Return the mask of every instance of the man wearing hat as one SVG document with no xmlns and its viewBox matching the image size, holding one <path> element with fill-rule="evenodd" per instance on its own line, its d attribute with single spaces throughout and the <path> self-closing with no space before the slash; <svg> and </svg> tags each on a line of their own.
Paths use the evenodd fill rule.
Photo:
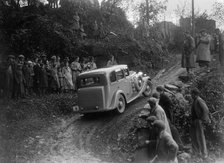
<svg viewBox="0 0 224 163">
<path fill-rule="evenodd" d="M 191 36 L 189 32 L 185 32 L 184 35 L 184 41 L 182 55 L 182 59 L 181 64 L 183 68 L 186 68 L 188 74 L 190 73 L 190 69 L 194 68 L 195 66 L 194 54 L 195 44 L 194 38 Z"/>
<path fill-rule="evenodd" d="M 194 89 L 191 91 L 191 95 L 194 101 L 193 102 L 191 110 L 192 121 L 191 126 L 191 132 L 192 149 L 194 154 L 198 154 L 199 155 L 203 158 L 207 158 L 208 155 L 206 143 L 204 132 L 204 127 L 203 122 L 210 122 L 209 114 L 209 110 L 205 102 L 199 95 L 199 91 L 198 89 Z"/>
<path fill-rule="evenodd" d="M 173 122 L 173 105 L 171 100 L 167 94 L 165 94 L 165 89 L 164 87 L 160 85 L 161 86 L 158 86 L 157 85 L 156 90 L 159 94 L 159 104 L 164 110 L 168 119 L 172 122 Z"/>
<path fill-rule="evenodd" d="M 24 59 L 25 59 L 24 55 L 19 55 L 18 58 L 18 60 L 20 64 L 24 64 Z"/>
<path fill-rule="evenodd" d="M 49 64 L 47 58 L 47 56 L 44 52 L 41 56 L 41 57 L 43 64 L 48 65 Z"/>
<path fill-rule="evenodd" d="M 196 54 L 197 56 L 196 61 L 199 65 L 201 67 L 207 67 L 207 72 L 210 72 L 211 53 L 210 50 L 211 38 L 207 33 L 205 29 L 204 29 L 200 31 L 201 37 L 200 36 L 199 41 L 197 45 L 196 46 Z"/>
<path fill-rule="evenodd" d="M 177 129 L 175 125 L 173 125 L 169 117 L 171 117 L 172 113 L 171 115 L 170 109 L 171 110 L 170 108 L 172 107 L 172 103 L 169 97 L 165 93 L 165 88 L 163 86 L 159 86 L 155 89 L 159 92 L 159 96 L 155 97 L 156 98 L 159 100 L 159 104 L 164 110 L 166 114 L 166 115 L 170 115 L 171 116 L 167 116 L 169 125 L 170 127 L 171 133 L 173 138 L 176 142 L 178 145 L 180 150 L 183 150 L 187 148 L 185 147 L 184 147 L 183 143 L 180 137 L 179 131 Z"/>
<path fill-rule="evenodd" d="M 151 97 L 151 99 L 150 97 L 148 101 L 150 108 L 150 116 L 154 116 L 157 117 L 158 120 L 162 120 L 164 122 L 165 126 L 165 130 L 171 135 L 172 135 L 171 132 L 168 120 L 166 114 L 163 109 L 159 104 L 158 106 L 158 99 L 157 99 L 153 97 Z"/>
<path fill-rule="evenodd" d="M 156 120 L 153 122 L 153 126 L 155 129 L 157 137 L 156 154 L 156 156 L 149 162 L 154 163 L 158 162 L 161 163 L 176 163 L 178 162 L 177 159 L 178 146 L 176 142 L 173 139 L 171 135 L 171 134 L 166 131 L 166 126 L 162 120 Z"/>
</svg>

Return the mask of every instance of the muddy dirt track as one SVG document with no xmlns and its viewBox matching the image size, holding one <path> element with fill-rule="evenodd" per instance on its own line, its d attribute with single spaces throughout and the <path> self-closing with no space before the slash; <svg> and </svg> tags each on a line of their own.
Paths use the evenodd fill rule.
<svg viewBox="0 0 224 163">
<path fill-rule="evenodd" d="M 31 162 L 73 162 L 82 163 L 94 162 L 98 163 L 105 162 L 129 162 L 126 160 L 125 152 L 121 152 L 119 148 L 119 140 L 127 133 L 128 129 L 128 125 L 133 119 L 137 114 L 142 107 L 146 104 L 147 98 L 142 97 L 128 105 L 127 109 L 124 114 L 118 116 L 115 112 L 97 113 L 87 117 L 77 114 L 72 115 L 65 118 L 59 118 L 55 126 L 50 126 L 49 129 L 42 133 L 39 139 L 39 144 L 43 144 L 43 147 L 39 147 L 43 151 L 47 151 L 35 156 Z M 179 63 L 164 73 L 162 70 L 153 81 L 154 86 L 173 80 L 183 71 L 179 66 Z M 50 135 L 47 133 L 51 133 Z"/>
<path fill-rule="evenodd" d="M 98 163 L 105 162 L 124 162 L 124 157 L 117 147 L 117 141 L 124 133 L 126 129 L 127 121 L 130 121 L 138 111 L 138 108 L 142 108 L 146 101 L 144 98 L 140 98 L 127 107 L 126 114 L 118 115 L 113 112 L 111 112 L 96 114 L 87 117 L 83 117 L 79 115 L 75 115 L 64 118 L 59 118 L 57 123 L 53 126 L 50 127 L 36 138 L 38 142 L 39 152 L 33 159 L 28 161 L 35 162 L 72 162 L 83 163 L 94 162 Z"/>
<path fill-rule="evenodd" d="M 119 144 L 121 139 L 127 136 L 131 123 L 142 107 L 146 104 L 147 98 L 141 97 L 128 105 L 124 114 L 119 115 L 113 112 L 99 113 L 86 117 L 79 114 L 71 114 L 64 116 L 57 116 L 51 115 L 50 118 L 44 118 L 37 116 L 28 116 L 13 125 L 10 122 L 10 125 L 15 127 L 5 126 L 1 126 L 2 132 L 7 133 L 6 135 L 1 135 L 0 162 L 38 162 L 42 163 L 49 162 L 55 162 L 60 163 L 64 162 L 81 163 L 90 163 L 129 162 L 129 157 L 126 150 L 131 150 L 129 149 L 121 149 L 122 144 Z M 159 84 L 163 84 L 176 79 L 179 74 L 183 72 L 183 69 L 180 69 L 180 64 L 177 64 L 166 71 L 161 71 L 153 80 L 154 87 Z M 23 127 L 27 129 L 23 133 Z M 11 138 L 9 137 L 15 135 Z"/>
</svg>

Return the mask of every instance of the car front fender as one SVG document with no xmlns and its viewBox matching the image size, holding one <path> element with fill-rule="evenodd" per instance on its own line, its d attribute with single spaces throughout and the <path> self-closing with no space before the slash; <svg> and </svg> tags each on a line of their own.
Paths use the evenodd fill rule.
<svg viewBox="0 0 224 163">
<path fill-rule="evenodd" d="M 145 91 L 147 84 L 148 80 L 149 81 L 151 82 L 151 78 L 148 76 L 142 78 L 143 80 L 143 84 L 142 88 L 139 93 L 143 93 Z"/>
</svg>

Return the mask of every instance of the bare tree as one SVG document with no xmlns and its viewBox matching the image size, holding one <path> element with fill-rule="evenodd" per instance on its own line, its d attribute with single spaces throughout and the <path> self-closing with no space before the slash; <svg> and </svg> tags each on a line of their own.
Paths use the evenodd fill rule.
<svg viewBox="0 0 224 163">
<path fill-rule="evenodd" d="M 179 18 L 184 17 L 189 17 L 191 15 L 190 2 L 189 0 L 185 0 L 183 3 L 179 3 L 176 8 L 175 11 L 176 16 L 181 17 Z"/>
<path fill-rule="evenodd" d="M 214 13 L 210 16 L 215 20 L 216 20 L 217 23 L 221 26 L 223 26 L 224 24 L 224 3 L 219 2 L 215 2 L 213 6 L 213 12 L 211 13 Z"/>
</svg>

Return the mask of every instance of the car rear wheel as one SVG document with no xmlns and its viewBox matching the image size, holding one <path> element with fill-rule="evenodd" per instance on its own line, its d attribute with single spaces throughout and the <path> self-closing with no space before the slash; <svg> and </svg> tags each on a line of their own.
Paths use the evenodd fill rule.
<svg viewBox="0 0 224 163">
<path fill-rule="evenodd" d="M 120 114 L 124 112 L 126 108 L 126 102 L 124 96 L 120 94 L 118 100 L 117 112 Z"/>
<path fill-rule="evenodd" d="M 145 91 L 143 93 L 144 96 L 147 97 L 151 95 L 152 93 L 152 84 L 148 79 Z"/>
</svg>

